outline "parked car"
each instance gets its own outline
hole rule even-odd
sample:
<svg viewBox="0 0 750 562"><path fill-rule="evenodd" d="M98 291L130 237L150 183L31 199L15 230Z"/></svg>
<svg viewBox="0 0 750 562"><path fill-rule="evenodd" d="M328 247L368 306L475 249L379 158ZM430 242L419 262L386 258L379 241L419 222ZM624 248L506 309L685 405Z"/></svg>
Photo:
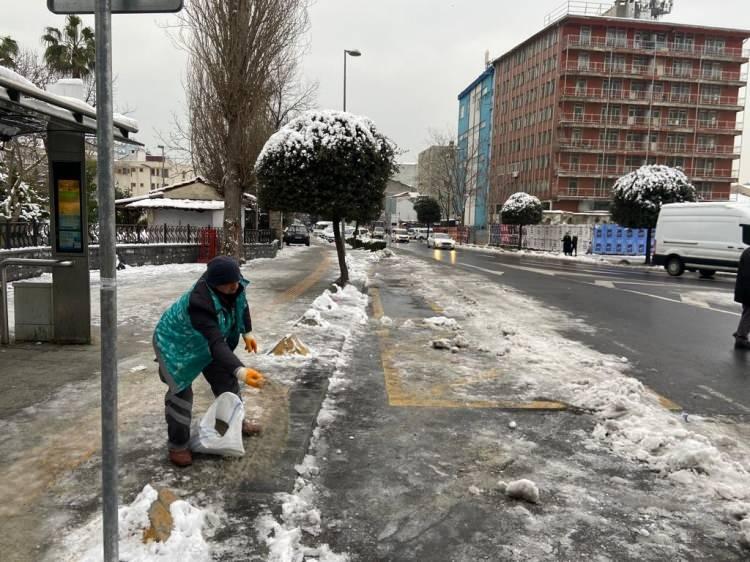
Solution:
<svg viewBox="0 0 750 562"><path fill-rule="evenodd" d="M313 230L313 235L320 238L324 238L324 233L326 229L332 225L332 221L319 221L314 224Z"/></svg>
<svg viewBox="0 0 750 562"><path fill-rule="evenodd" d="M426 240L427 238L428 229L426 228L419 227L413 229L413 238L417 240Z"/></svg>
<svg viewBox="0 0 750 562"><path fill-rule="evenodd" d="M654 264L664 266L671 276L680 276L686 271L698 271L702 277L712 277L716 271L729 271L736 272L741 254L750 243L750 205L727 202L725 203L688 203L666 204L661 208L656 227Z"/></svg>
<svg viewBox="0 0 750 562"><path fill-rule="evenodd" d="M385 229L382 227L377 226L379 227L375 227L372 234L372 238L379 239L384 239L385 237Z"/></svg>
<svg viewBox="0 0 750 562"><path fill-rule="evenodd" d="M300 224L296 225L291 225L285 229L283 240L286 245L295 244L304 244L309 247L310 243L310 236L306 227Z"/></svg>
<svg viewBox="0 0 750 562"><path fill-rule="evenodd" d="M456 244L452 237L445 233L436 233L432 232L427 240L427 246L439 249L448 249L455 250Z"/></svg>
<svg viewBox="0 0 750 562"><path fill-rule="evenodd" d="M322 234L322 238L329 242L334 242L335 238L332 225L330 226L329 226L324 230Z"/></svg>
<svg viewBox="0 0 750 562"><path fill-rule="evenodd" d="M391 241L399 243L403 242L407 243L411 240L408 232L406 229L398 228L393 228L391 235Z"/></svg>

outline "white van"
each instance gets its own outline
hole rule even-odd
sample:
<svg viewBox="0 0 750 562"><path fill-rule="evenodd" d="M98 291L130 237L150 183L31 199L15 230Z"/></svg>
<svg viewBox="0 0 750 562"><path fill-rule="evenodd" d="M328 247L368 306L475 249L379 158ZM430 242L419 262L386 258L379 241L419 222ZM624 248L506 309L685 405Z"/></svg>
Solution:
<svg viewBox="0 0 750 562"><path fill-rule="evenodd" d="M332 227L333 221L319 221L314 224L313 230L313 235L320 238L324 238L324 232L327 228Z"/></svg>
<svg viewBox="0 0 750 562"><path fill-rule="evenodd" d="M686 270L699 272L702 277L711 277L718 271L737 271L740 255L750 243L750 205L730 202L720 203L685 203L667 204L662 207L657 221L656 232L654 264L663 265L670 275L679 276Z"/></svg>

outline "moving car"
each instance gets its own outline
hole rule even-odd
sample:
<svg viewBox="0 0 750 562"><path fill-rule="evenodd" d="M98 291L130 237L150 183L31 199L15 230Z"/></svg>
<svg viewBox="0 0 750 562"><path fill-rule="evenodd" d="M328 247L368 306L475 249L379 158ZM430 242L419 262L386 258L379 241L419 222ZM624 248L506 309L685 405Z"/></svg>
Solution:
<svg viewBox="0 0 750 562"><path fill-rule="evenodd" d="M286 245L295 244L304 244L309 247L310 243L310 236L306 226L299 224L291 225L284 232L283 240Z"/></svg>
<svg viewBox="0 0 750 562"><path fill-rule="evenodd" d="M428 229L426 228L425 228L420 227L412 229L413 233L412 237L417 240L426 240L428 236Z"/></svg>
<svg viewBox="0 0 750 562"><path fill-rule="evenodd" d="M444 233L436 233L432 232L427 240L427 246L439 249L448 249L455 250L456 242L448 234Z"/></svg>
<svg viewBox="0 0 750 562"><path fill-rule="evenodd" d="M372 234L372 238L377 239L384 239L385 237L385 229L382 227L376 226L378 227L375 227Z"/></svg>
<svg viewBox="0 0 750 562"><path fill-rule="evenodd" d="M410 239L409 232L405 229L399 228L393 228L391 235L391 241L400 243L401 242L409 243Z"/></svg>
<svg viewBox="0 0 750 562"><path fill-rule="evenodd" d="M654 264L664 266L671 276L681 276L685 270L699 272L702 277L711 277L718 271L737 271L740 255L750 243L750 205L728 202L724 203L688 203L666 204L661 209L656 228Z"/></svg>

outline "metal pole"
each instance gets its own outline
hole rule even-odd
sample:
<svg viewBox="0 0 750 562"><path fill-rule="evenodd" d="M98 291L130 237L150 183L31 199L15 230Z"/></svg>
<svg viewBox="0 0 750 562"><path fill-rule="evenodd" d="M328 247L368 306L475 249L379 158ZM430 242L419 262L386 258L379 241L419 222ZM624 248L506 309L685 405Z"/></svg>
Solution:
<svg viewBox="0 0 750 562"><path fill-rule="evenodd" d="M160 147L162 152L161 173L162 178L161 185L163 188L165 185L164 171L165 165L165 148L162 144Z"/></svg>
<svg viewBox="0 0 750 562"><path fill-rule="evenodd" d="M117 364L116 349L117 327L116 248L114 191L113 176L113 111L111 17L111 0L97 0L95 15L96 54L97 120L97 173L100 232L100 257L101 359L102 474L103 532L103 559L107 562L119 561L118 548L117 409Z"/></svg>
<svg viewBox="0 0 750 562"><path fill-rule="evenodd" d="M343 87L343 111L346 112L346 61L347 53L345 49L344 51L344 66Z"/></svg>
<svg viewBox="0 0 750 562"><path fill-rule="evenodd" d="M2 332L0 342L3 345L8 345L10 341L9 334L8 306L7 283L7 267L3 265L4 266L0 266L0 289L2 292Z"/></svg>

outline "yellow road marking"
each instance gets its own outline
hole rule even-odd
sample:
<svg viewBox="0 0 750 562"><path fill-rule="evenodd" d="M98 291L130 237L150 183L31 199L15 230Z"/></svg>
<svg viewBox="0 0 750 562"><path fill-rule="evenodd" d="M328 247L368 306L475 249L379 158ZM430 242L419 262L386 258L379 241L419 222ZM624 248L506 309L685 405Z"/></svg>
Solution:
<svg viewBox="0 0 750 562"><path fill-rule="evenodd" d="M503 401L489 401L485 400L471 401L420 396L407 392L403 386L400 372L396 366L392 350L387 345L391 332L387 329L382 329L377 331L379 339L385 386L389 406L398 407L441 408L502 409L513 410L565 410L567 405L553 401L540 400L525 402ZM498 371L492 370L477 375L471 379L438 386L432 389L431 394L435 395L442 393L443 389L453 385L470 383L475 378L482 379L493 378L500 375ZM370 291L373 315L377 320L385 316L380 295L380 291L376 288L371 288ZM443 311L438 306L434 304L433 311Z"/></svg>
<svg viewBox="0 0 750 562"><path fill-rule="evenodd" d="M330 261L330 254L326 252L323 259L316 269L299 282L288 289L276 298L273 302L274 305L286 303L293 301L322 279L328 269Z"/></svg>

